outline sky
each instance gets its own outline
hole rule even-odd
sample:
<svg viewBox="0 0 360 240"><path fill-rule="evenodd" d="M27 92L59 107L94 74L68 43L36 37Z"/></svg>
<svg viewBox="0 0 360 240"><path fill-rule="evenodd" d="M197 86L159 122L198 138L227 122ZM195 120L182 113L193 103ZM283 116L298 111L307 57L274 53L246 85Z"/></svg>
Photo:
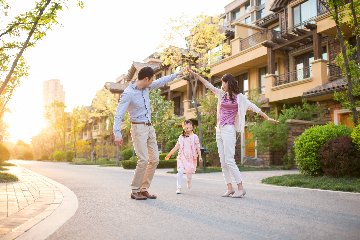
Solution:
<svg viewBox="0 0 360 240"><path fill-rule="evenodd" d="M20 139L30 143L32 137L45 127L46 123L43 117L43 98L42 87L43 81L51 79L60 79L65 91L65 103L68 111L77 106L86 106L90 104L97 91L103 87L105 82L112 82L120 75L127 72L133 61L142 61L148 56L157 50L161 43L164 43L164 33L169 27L170 19L177 19L183 16L191 18L201 14L216 15L223 13L225 6L232 0L176 0L140 0L134 1L104 0L98 1L84 0L85 8L81 9L72 5L59 16L59 21L63 26L57 26L34 48L26 52L25 56L30 68L30 73L28 77L23 79L8 105L12 112L5 114L5 120L9 125L10 141L14 142ZM18 11L31 7L34 1L24 0L16 0L17 6L12 7Z"/></svg>

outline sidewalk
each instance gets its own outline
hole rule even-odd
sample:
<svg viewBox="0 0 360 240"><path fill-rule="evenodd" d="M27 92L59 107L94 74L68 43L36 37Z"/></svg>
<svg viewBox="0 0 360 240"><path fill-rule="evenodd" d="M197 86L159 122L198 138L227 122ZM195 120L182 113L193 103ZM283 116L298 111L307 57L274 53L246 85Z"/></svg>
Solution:
<svg viewBox="0 0 360 240"><path fill-rule="evenodd" d="M49 179L35 173L22 167L17 166L15 167L6 167L10 170L8 172L15 175L19 178L19 182L7 183L0 183L0 239L14 239L18 237L35 225L53 213L55 209L59 207L63 200L63 195L59 188L52 183Z"/></svg>

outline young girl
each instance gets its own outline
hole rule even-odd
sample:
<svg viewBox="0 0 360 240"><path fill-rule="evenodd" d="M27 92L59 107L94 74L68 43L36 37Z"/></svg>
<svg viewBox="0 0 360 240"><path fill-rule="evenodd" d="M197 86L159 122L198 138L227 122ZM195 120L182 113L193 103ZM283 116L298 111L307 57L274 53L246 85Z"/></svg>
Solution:
<svg viewBox="0 0 360 240"><path fill-rule="evenodd" d="M176 193L179 194L181 193L181 183L184 172L186 173L187 177L187 188L190 189L191 185L191 180L192 174L194 174L196 170L197 164L197 158L199 155L199 162L202 162L199 139L197 135L193 133L193 126L191 120L185 120L183 123L183 133L179 137L178 141L173 149L169 153L165 158L165 160L169 160L172 155L179 149L177 160L177 188Z"/></svg>
<svg viewBox="0 0 360 240"><path fill-rule="evenodd" d="M278 122L268 116L258 108L255 104L251 102L242 94L237 90L237 82L231 74L225 74L222 78L222 89L216 88L212 84L190 69L188 69L191 75L192 75L199 80L209 89L215 94L218 99L217 112L216 141L223 174L227 187L227 191L221 196L226 197L242 198L246 193L242 184L242 177L234 159L236 140L236 132L240 132L244 133L245 125L245 117L247 110L251 110L271 122L275 123ZM231 176L234 178L237 185L237 189L233 189Z"/></svg>

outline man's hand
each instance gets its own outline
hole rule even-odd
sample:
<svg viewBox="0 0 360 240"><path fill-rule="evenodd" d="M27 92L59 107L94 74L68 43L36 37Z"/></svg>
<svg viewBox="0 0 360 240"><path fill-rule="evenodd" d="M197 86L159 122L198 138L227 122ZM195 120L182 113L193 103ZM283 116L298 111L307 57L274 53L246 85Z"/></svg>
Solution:
<svg viewBox="0 0 360 240"><path fill-rule="evenodd" d="M121 147L123 144L123 139L122 138L120 139L116 139L115 141L115 145Z"/></svg>

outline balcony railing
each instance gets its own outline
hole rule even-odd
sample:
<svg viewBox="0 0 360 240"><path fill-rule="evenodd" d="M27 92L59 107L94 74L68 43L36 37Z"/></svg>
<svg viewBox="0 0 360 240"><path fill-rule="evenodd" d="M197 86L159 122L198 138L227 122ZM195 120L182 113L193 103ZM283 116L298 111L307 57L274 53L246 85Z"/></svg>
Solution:
<svg viewBox="0 0 360 240"><path fill-rule="evenodd" d="M290 72L281 75L275 76L275 81L274 86L278 86L301 80L308 78L310 78L312 75L312 68L310 67L305 67L307 68L300 69Z"/></svg>
<svg viewBox="0 0 360 240"><path fill-rule="evenodd" d="M304 21L289 28L288 27L288 32L290 32L290 33L294 31L296 29L302 29L306 28L305 26L310 23L311 24L316 24L315 19L316 21L317 16L314 16Z"/></svg>
<svg viewBox="0 0 360 240"><path fill-rule="evenodd" d="M340 67L336 66L338 65L332 64L328 64L328 72L329 80L334 80L342 76L342 73Z"/></svg>
<svg viewBox="0 0 360 240"><path fill-rule="evenodd" d="M242 51L258 44L262 42L266 41L268 36L267 35L268 31L267 30L263 30L248 37L240 40L240 51Z"/></svg>

